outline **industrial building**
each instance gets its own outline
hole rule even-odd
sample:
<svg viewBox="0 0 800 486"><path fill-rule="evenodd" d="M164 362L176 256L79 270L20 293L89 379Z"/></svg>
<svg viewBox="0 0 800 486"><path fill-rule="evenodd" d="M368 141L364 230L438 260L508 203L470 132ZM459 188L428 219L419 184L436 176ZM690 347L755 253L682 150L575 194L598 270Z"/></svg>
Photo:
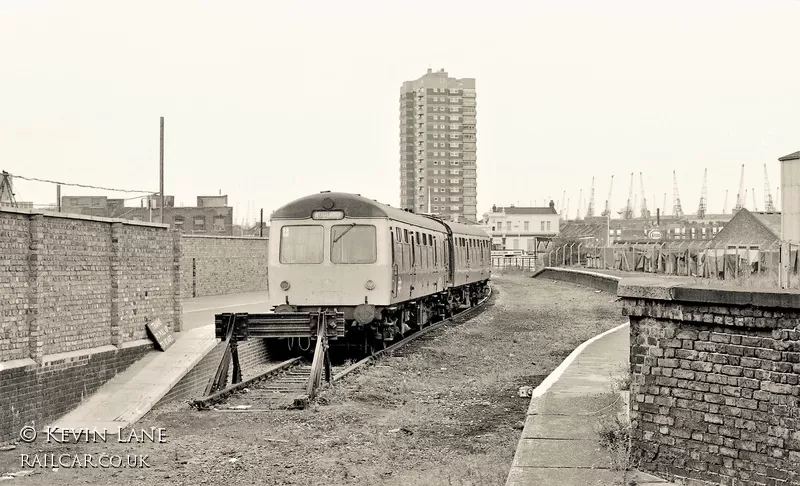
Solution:
<svg viewBox="0 0 800 486"><path fill-rule="evenodd" d="M442 69L436 73L429 69L427 73L417 80L404 82L401 89L400 101L400 199L402 208L439 215L448 220L477 224L476 143L476 105L475 80L471 78L458 79L452 78Z"/></svg>
<svg viewBox="0 0 800 486"><path fill-rule="evenodd" d="M233 235L233 208L227 205L227 194L217 196L197 196L197 206L191 207L174 207L174 196L165 196L164 211L164 222L170 224L172 228L188 234L225 235ZM149 197L138 206L132 207L125 205L125 199L110 199L104 196L62 196L61 205L61 212L75 213L112 218L158 222L160 217L160 197L154 196Z"/></svg>

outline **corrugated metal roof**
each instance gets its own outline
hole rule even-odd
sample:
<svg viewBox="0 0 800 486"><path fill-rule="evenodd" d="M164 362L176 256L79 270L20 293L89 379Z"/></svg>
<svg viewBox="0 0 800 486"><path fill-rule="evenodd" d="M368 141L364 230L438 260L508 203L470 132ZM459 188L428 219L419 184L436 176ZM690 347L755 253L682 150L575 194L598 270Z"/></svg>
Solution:
<svg viewBox="0 0 800 486"><path fill-rule="evenodd" d="M568 222L559 229L559 236L562 238L595 238L604 237L606 229L606 225L604 224L575 222Z"/></svg>

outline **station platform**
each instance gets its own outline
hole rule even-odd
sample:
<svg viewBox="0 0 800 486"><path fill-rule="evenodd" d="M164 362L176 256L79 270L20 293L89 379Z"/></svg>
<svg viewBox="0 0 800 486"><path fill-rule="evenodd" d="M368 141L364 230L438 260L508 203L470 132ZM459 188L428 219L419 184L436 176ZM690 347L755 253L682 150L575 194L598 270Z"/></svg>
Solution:
<svg viewBox="0 0 800 486"><path fill-rule="evenodd" d="M149 411L190 371L216 346L214 327L214 314L226 312L268 312L270 308L268 301L268 293L263 291L227 295L202 297L185 300L183 304L183 331L174 333L176 342L164 352L159 351L150 353L113 378L71 412L48 426L63 429L92 428L114 430L118 427L124 428L136 422Z"/></svg>
<svg viewBox="0 0 800 486"><path fill-rule="evenodd" d="M629 348L629 324L626 323L587 341L573 351L533 392L524 427L507 481L507 486L537 485L560 486L607 484L627 484L633 479L637 485L673 486L673 484L651 475L635 471L628 473L627 480L623 483L625 460L617 454L613 455L600 445L599 434L601 419L612 419L616 416L627 418L628 404L627 392L613 392L612 382L628 364Z"/></svg>

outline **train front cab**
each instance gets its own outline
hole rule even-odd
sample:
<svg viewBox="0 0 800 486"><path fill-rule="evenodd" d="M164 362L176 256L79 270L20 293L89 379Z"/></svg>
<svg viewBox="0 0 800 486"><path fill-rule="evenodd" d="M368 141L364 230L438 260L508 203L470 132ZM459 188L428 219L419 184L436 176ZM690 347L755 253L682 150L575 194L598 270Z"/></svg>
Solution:
<svg viewBox="0 0 800 486"><path fill-rule="evenodd" d="M270 300L276 313L294 310L313 310L317 308L334 308L345 313L345 319L352 320L354 308L362 304L374 305L387 303L391 295L391 269L389 232L387 219L349 219L342 217L338 219L324 219L332 217L315 212L315 216L310 219L298 220L273 220L270 231L269 254L270 261L269 276Z"/></svg>

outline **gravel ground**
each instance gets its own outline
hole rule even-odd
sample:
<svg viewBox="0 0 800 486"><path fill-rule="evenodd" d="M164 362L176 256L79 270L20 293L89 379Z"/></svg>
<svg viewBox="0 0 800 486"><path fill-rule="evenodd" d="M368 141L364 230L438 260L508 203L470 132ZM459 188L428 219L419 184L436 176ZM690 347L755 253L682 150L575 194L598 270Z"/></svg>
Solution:
<svg viewBox="0 0 800 486"><path fill-rule="evenodd" d="M152 410L135 428L165 427L166 443L117 444L45 444L21 445L14 451L0 452L0 473L20 470L20 454L90 454L147 455L148 468L34 468L35 474L2 482L9 485L92 484L138 485L251 484L286 485L379 484L394 485L504 484L518 441L529 399L517 397L519 386L537 386L579 343L624 321L614 296L565 283L530 279L526 274L509 271L494 277L495 294L486 310L466 323L437 331L436 337L405 357L386 357L320 394L319 402L307 410L258 412L198 412L179 402Z"/></svg>

